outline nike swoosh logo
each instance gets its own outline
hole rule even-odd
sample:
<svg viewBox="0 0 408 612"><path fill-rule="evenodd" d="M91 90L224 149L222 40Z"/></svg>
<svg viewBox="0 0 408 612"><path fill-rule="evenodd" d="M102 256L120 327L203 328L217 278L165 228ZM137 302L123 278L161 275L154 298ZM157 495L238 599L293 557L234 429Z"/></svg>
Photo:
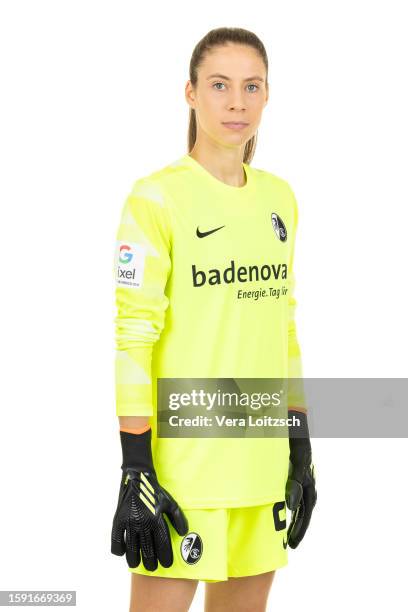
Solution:
<svg viewBox="0 0 408 612"><path fill-rule="evenodd" d="M207 236L225 227L225 225L224 225L206 232L200 232L199 228L197 226L196 233L197 237L202 238Z"/></svg>
<svg viewBox="0 0 408 612"><path fill-rule="evenodd" d="M286 543L284 539L282 543L283 543L283 548L286 549L287 547L287 541L286 539Z"/></svg>

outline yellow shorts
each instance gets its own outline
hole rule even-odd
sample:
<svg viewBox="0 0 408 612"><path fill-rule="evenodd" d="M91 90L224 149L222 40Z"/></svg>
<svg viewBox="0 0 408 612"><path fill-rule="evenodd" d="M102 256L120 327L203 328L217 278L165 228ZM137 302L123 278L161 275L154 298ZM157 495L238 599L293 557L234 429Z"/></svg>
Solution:
<svg viewBox="0 0 408 612"><path fill-rule="evenodd" d="M249 576L275 570L288 564L286 513L286 505L283 500L265 505L233 508L201 509L183 509L189 523L189 532L183 537L178 534L167 519L171 536L174 558L173 565L165 569L159 562L157 569L152 572L145 569L142 559L137 568L128 568L131 572L147 575L178 578L196 579L207 582L224 581L231 577Z"/></svg>

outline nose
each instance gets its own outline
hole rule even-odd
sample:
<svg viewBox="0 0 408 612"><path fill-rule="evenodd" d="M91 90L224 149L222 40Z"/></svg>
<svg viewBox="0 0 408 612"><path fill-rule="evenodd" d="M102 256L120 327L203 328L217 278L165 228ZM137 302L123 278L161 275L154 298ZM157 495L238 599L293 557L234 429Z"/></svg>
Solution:
<svg viewBox="0 0 408 612"><path fill-rule="evenodd" d="M232 88L228 102L228 107L233 110L242 110L246 108L242 91L239 88L235 90L233 89Z"/></svg>

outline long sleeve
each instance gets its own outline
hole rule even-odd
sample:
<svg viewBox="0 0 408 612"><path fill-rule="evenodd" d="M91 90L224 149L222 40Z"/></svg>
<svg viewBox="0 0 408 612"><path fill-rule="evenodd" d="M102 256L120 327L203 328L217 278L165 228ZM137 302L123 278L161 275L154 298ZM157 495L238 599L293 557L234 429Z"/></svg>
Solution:
<svg viewBox="0 0 408 612"><path fill-rule="evenodd" d="M171 228L169 212L163 195L158 185L144 178L136 181L123 206L119 228L117 233L114 268L117 315L115 319L116 335L115 370L116 412L117 416L149 416L153 414L152 395L151 364L153 345L159 338L165 322L165 314L169 301L165 291L166 285L171 269Z"/></svg>
<svg viewBox="0 0 408 612"><path fill-rule="evenodd" d="M291 190L294 208L294 220L292 245L288 273L289 288L288 301L288 378L293 380L288 380L288 408L297 409L307 413L307 408L303 382L303 373L301 352L297 336L295 317L297 303L295 295L294 255L298 221L298 208L295 196Z"/></svg>

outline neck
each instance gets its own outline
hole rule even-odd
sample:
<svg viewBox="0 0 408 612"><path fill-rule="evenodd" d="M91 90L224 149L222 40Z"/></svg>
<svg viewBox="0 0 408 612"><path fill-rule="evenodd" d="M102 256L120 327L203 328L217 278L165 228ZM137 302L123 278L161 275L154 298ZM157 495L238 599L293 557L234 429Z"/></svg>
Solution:
<svg viewBox="0 0 408 612"><path fill-rule="evenodd" d="M243 161L243 149L236 148L234 149L206 146L201 145L196 142L189 155L199 163L219 180L235 187L243 187L246 183L245 173L242 165Z"/></svg>

